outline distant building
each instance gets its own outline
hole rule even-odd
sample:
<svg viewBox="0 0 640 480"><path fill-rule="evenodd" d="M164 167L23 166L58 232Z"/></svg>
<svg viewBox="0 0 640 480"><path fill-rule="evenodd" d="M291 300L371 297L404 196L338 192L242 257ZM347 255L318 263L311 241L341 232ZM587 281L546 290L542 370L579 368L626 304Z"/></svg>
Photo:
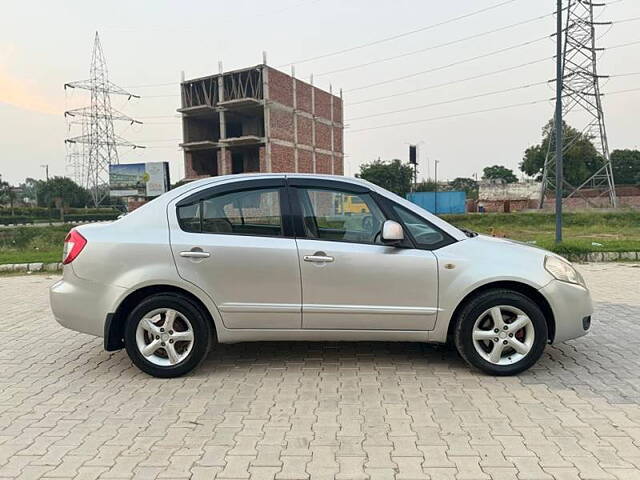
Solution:
<svg viewBox="0 0 640 480"><path fill-rule="evenodd" d="M252 67L181 82L181 107L178 111L182 114L185 179L249 172L287 172L343 174L343 104L341 98L266 65Z"/></svg>
<svg viewBox="0 0 640 480"><path fill-rule="evenodd" d="M479 192L477 201L475 211L494 212L501 212L508 213L533 208L537 208L537 202L539 201L541 189L541 183L533 181L529 182L510 183L506 183L498 181L481 181L479 185Z"/></svg>

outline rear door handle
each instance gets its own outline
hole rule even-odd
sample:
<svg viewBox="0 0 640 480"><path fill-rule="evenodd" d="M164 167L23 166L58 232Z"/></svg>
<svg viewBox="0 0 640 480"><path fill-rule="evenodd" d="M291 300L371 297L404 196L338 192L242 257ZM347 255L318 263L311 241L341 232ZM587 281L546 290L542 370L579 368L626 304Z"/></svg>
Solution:
<svg viewBox="0 0 640 480"><path fill-rule="evenodd" d="M191 258L206 258L210 257L210 253L209 252L199 251L184 251L180 252L180 257Z"/></svg>
<svg viewBox="0 0 640 480"><path fill-rule="evenodd" d="M303 260L307 262L320 263L329 263L335 261L334 257L324 255L320 255L317 254L313 255L304 255Z"/></svg>

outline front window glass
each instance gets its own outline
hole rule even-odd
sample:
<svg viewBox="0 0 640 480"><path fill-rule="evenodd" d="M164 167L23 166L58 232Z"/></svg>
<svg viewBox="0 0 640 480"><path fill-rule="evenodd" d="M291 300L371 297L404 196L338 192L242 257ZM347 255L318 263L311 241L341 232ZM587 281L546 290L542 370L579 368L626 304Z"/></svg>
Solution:
<svg viewBox="0 0 640 480"><path fill-rule="evenodd" d="M413 237L418 247L431 248L445 240L443 234L432 226L424 219L416 214L398 205L393 204L393 208Z"/></svg>
<svg viewBox="0 0 640 480"><path fill-rule="evenodd" d="M373 199L369 194L357 194L345 192L321 189L299 189L302 206L306 237L323 240L353 242L371 244L380 243L379 234L386 218Z"/></svg>

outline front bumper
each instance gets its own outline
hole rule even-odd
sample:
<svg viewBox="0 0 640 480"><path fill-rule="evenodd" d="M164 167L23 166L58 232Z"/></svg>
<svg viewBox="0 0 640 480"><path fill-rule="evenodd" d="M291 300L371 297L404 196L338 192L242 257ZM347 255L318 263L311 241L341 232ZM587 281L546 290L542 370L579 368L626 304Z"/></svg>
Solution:
<svg viewBox="0 0 640 480"><path fill-rule="evenodd" d="M553 339L553 343L557 343L576 338L585 335L589 329L593 312L593 306L589 290L581 286L557 280L554 280L540 290L540 291L549 302L553 312L555 320L555 335Z"/></svg>
<svg viewBox="0 0 640 480"><path fill-rule="evenodd" d="M104 323L108 313L113 312L127 291L123 288L110 285L105 285L78 278L73 272L72 266L65 266L62 279L51 286L49 290L51 310L57 322L63 326L72 330L101 337L104 335Z"/></svg>

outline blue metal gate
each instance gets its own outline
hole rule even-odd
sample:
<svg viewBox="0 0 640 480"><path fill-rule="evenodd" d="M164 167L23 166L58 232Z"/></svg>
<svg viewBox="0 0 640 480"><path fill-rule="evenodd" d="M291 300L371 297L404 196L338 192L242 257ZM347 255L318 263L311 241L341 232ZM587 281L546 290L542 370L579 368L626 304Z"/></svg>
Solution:
<svg viewBox="0 0 640 480"><path fill-rule="evenodd" d="M466 192L448 191L446 192L416 192L407 194L407 199L432 213L439 214L462 214L466 212Z"/></svg>

